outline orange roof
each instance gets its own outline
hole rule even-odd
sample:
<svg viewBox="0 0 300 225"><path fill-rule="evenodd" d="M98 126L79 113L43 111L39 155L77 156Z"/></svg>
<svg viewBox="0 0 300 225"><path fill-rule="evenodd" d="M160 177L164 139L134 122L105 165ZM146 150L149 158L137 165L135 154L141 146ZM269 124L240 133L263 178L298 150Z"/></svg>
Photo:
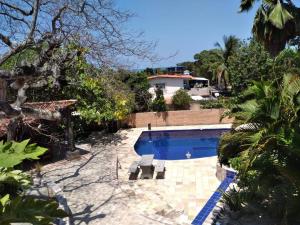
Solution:
<svg viewBox="0 0 300 225"><path fill-rule="evenodd" d="M164 78L169 78L184 79L191 79L194 77L190 75L184 75L178 74L174 75L168 74L163 74L161 75L156 75L148 77L148 79Z"/></svg>

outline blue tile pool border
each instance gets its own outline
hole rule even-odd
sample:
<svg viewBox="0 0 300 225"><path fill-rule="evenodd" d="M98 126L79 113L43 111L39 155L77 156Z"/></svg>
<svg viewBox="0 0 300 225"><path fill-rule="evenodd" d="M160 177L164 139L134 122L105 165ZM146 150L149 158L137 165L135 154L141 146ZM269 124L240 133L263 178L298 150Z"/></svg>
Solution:
<svg viewBox="0 0 300 225"><path fill-rule="evenodd" d="M226 176L217 189L212 195L201 210L200 211L193 221L192 224L193 225L202 225L208 216L214 208L220 199L222 195L223 194L219 191L225 192L234 179L235 179L236 173L233 171L226 170Z"/></svg>

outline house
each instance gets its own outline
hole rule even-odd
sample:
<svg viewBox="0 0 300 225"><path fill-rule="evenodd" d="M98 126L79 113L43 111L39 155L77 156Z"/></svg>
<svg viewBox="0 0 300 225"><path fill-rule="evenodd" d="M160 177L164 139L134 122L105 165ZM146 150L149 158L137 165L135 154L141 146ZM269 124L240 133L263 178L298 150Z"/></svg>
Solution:
<svg viewBox="0 0 300 225"><path fill-rule="evenodd" d="M191 96L195 95L191 93L197 93L197 89L200 94L199 89L206 88L208 91L209 85L209 80L205 78L195 77L185 74L174 74L176 75L168 74L164 74L162 75L157 75L148 77L148 79L150 86L149 92L154 96L155 96L155 91L158 87L159 88L163 90L164 96L167 102L171 102L170 101L177 90L181 89L185 89L189 91L189 92ZM205 97L207 94L206 92Z"/></svg>

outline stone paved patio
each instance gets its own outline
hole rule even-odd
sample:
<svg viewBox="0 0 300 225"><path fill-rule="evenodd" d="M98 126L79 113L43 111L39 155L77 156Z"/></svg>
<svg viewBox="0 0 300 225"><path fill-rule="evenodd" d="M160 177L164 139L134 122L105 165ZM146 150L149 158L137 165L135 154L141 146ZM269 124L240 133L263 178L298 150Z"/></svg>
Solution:
<svg viewBox="0 0 300 225"><path fill-rule="evenodd" d="M220 183L215 176L217 159L216 157L211 157L199 159L167 161L165 179L161 180L145 180L129 181L127 172L128 168L132 161L140 159L133 149L134 144L143 130L143 128L123 130L113 135L107 135L104 137L99 134L94 134L90 140L93 144L90 152L84 155L80 159L69 161L62 161L48 165L43 168L44 180L56 182L63 190L65 196L73 213L73 224L107 224L111 225L118 224L126 225L175 224L189 224L204 205L207 200ZM195 126L154 128L158 130L167 129L185 129L213 127L228 127L231 125L217 125L215 126ZM117 158L120 163L117 167Z"/></svg>

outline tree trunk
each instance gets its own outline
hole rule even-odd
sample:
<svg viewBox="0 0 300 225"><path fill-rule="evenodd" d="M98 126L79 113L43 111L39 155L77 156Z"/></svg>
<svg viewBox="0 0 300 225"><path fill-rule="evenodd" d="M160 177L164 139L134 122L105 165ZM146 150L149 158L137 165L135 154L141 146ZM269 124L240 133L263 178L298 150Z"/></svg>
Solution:
<svg viewBox="0 0 300 225"><path fill-rule="evenodd" d="M7 89L7 82L5 80L1 79L0 80L0 101L6 101Z"/></svg>
<svg viewBox="0 0 300 225"><path fill-rule="evenodd" d="M7 141L13 141L13 140L17 141L18 139L18 129L20 126L20 118L14 118L13 120L12 118L7 128Z"/></svg>

